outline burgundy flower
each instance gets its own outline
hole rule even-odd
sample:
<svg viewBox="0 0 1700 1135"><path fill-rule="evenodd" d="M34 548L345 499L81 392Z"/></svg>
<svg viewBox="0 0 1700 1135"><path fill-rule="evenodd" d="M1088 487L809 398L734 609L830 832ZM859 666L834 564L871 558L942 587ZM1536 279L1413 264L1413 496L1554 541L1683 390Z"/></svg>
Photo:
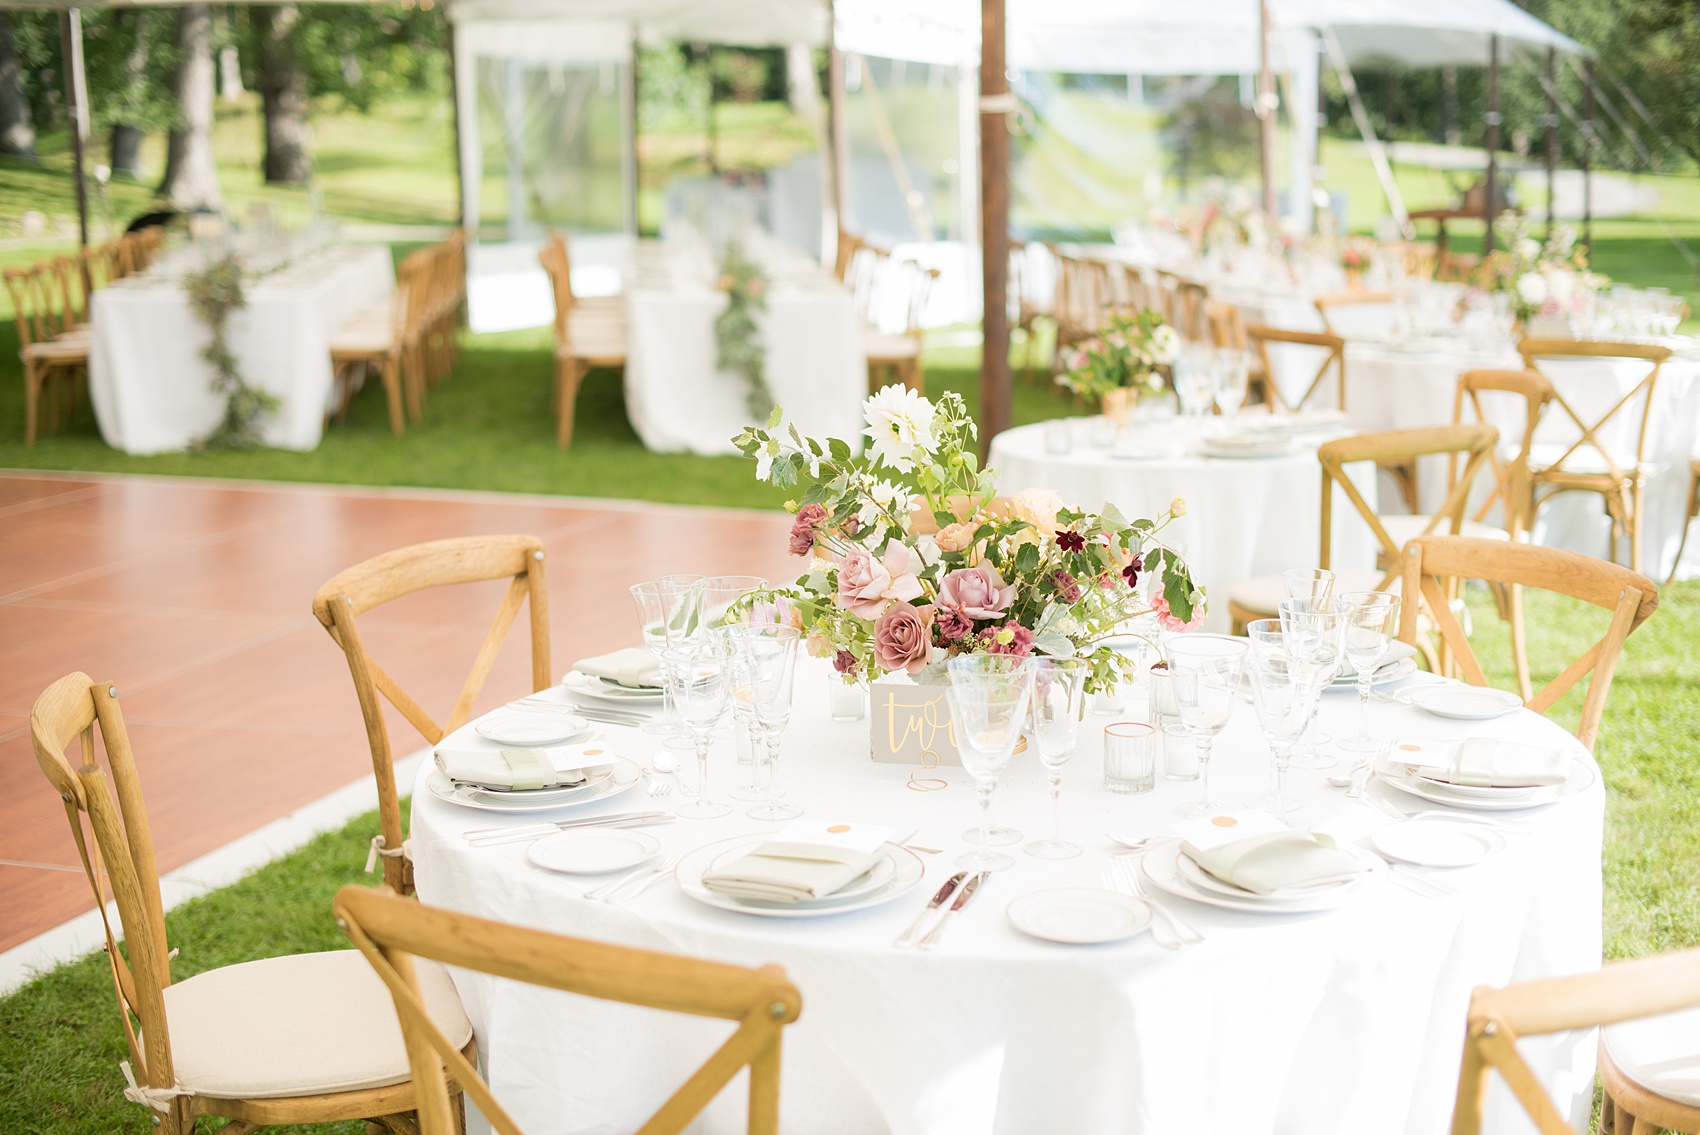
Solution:
<svg viewBox="0 0 1700 1135"><path fill-rule="evenodd" d="M1051 581L1058 597L1062 602L1070 604L1078 602L1081 597L1081 588L1073 575L1065 570L1059 569L1052 574Z"/></svg>
<svg viewBox="0 0 1700 1135"><path fill-rule="evenodd" d="M1082 552L1085 546L1085 539L1080 533L1070 530L1056 531L1056 541L1059 547L1066 551L1077 553Z"/></svg>
<svg viewBox="0 0 1700 1135"><path fill-rule="evenodd" d="M856 670L858 665L855 656L848 650L840 649L834 657L834 669L841 674L847 674Z"/></svg>
<svg viewBox="0 0 1700 1135"><path fill-rule="evenodd" d="M1135 554L1121 573L1127 581L1129 588L1137 586L1138 576L1143 567L1141 555Z"/></svg>
<svg viewBox="0 0 1700 1135"><path fill-rule="evenodd" d="M826 509L818 503L812 503L801 508L796 515L789 539L789 552L795 556L807 556L815 541L817 529L828 517Z"/></svg>
<svg viewBox="0 0 1700 1135"><path fill-rule="evenodd" d="M973 631L972 621L958 610L947 608L939 608L936 624L941 642L948 643L958 642L972 635Z"/></svg>
<svg viewBox="0 0 1700 1135"><path fill-rule="evenodd" d="M982 631L979 637L983 648L987 653L1002 654L1018 657L1026 657L1032 653L1034 636L1031 630L1013 623L997 627L989 627Z"/></svg>

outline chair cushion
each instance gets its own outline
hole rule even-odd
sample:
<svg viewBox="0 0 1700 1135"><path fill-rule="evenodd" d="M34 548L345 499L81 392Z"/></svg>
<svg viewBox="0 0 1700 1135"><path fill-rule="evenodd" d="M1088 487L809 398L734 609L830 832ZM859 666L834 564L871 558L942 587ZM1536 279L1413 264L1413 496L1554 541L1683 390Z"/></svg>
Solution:
<svg viewBox="0 0 1700 1135"><path fill-rule="evenodd" d="M1530 446L1529 467L1535 473L1551 471L1556 464L1562 472L1606 475L1610 473L1603 455L1593 445L1583 445L1567 456L1568 444L1554 443L1536 443ZM1616 463L1618 471L1625 473L1636 471L1650 475L1658 470L1653 462L1642 461L1637 467L1633 453L1614 450L1611 454L1612 461Z"/></svg>
<svg viewBox="0 0 1700 1135"><path fill-rule="evenodd" d="M1602 1029L1602 1043L1611 1061L1627 1079L1652 1093L1692 1106L1700 1106L1700 1008L1612 1024Z"/></svg>
<svg viewBox="0 0 1700 1135"><path fill-rule="evenodd" d="M920 354L920 343L917 337L899 334L889 334L866 328L863 333L863 341L865 356L871 361L905 360L915 358Z"/></svg>
<svg viewBox="0 0 1700 1135"><path fill-rule="evenodd" d="M352 949L269 958L208 971L166 988L163 995L178 1085L199 1096L229 1099L265 1099L376 1088L408 1081L410 1071L394 1003L387 988L360 952ZM472 1027L447 972L435 963L416 958L419 985L432 1019L451 1042L462 1048L472 1037Z"/></svg>
<svg viewBox="0 0 1700 1135"><path fill-rule="evenodd" d="M1431 519L1429 515L1380 515L1378 519L1396 544L1402 548L1409 540L1423 534ZM1509 540L1508 533L1503 529L1465 519L1458 534L1465 537L1498 540ZM1450 535L1450 522L1442 521L1433 534Z"/></svg>
<svg viewBox="0 0 1700 1135"><path fill-rule="evenodd" d="M1252 577L1229 588L1229 603L1237 607L1267 617L1277 617L1280 602L1286 597L1283 578L1279 575ZM1350 570L1338 572L1333 593L1376 589L1382 577L1382 572ZM1389 586L1389 590L1398 592L1400 581L1396 576Z"/></svg>
<svg viewBox="0 0 1700 1135"><path fill-rule="evenodd" d="M335 333L329 341L329 349L333 355L346 354L371 355L388 353L394 346L394 336L390 327L381 325L349 325Z"/></svg>

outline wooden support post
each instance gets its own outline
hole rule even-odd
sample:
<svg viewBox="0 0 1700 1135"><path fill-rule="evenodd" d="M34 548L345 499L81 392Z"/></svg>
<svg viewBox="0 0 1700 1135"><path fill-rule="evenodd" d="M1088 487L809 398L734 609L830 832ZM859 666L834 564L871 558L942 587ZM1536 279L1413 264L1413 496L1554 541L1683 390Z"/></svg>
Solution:
<svg viewBox="0 0 1700 1135"><path fill-rule="evenodd" d="M992 437L1012 425L1009 321L1007 309L1009 234L1008 230L1010 139L1008 116L1015 109L1006 74L1005 0L981 0L980 123L981 218L983 273L983 340L980 389L981 399L979 422L982 457L988 452Z"/></svg>
<svg viewBox="0 0 1700 1135"><path fill-rule="evenodd" d="M1583 244L1590 258L1593 252L1592 233L1592 194L1591 169L1596 137L1593 71L1594 64L1591 58L1585 62L1584 80L1583 139L1581 164L1583 184Z"/></svg>
<svg viewBox="0 0 1700 1135"><path fill-rule="evenodd" d="M1487 158L1484 209L1485 228L1483 249L1485 254L1495 250L1495 226L1498 191L1497 155L1502 117L1499 110L1500 50L1499 36L1493 33L1490 37L1490 54L1487 78L1487 111L1485 115Z"/></svg>
<svg viewBox="0 0 1700 1135"><path fill-rule="evenodd" d="M81 27L80 10L74 7L62 11L60 22L62 60L68 111L70 116L74 183L78 213L80 246L86 247L89 241L87 191L84 154L88 130L88 113Z"/></svg>
<svg viewBox="0 0 1700 1135"><path fill-rule="evenodd" d="M462 120L459 96L459 78L457 68L457 38L455 22L445 14L446 34L452 115L452 136L458 223L466 230L469 239L476 240L476 226L467 215L467 199L465 191L465 174L462 151Z"/></svg>
<svg viewBox="0 0 1700 1135"><path fill-rule="evenodd" d="M1559 126L1556 81L1556 48L1549 48L1545 65L1546 111L1543 120L1545 131L1545 169L1547 185L1546 230L1549 239L1555 224L1556 194L1556 174L1559 144L1558 131Z"/></svg>
<svg viewBox="0 0 1700 1135"><path fill-rule="evenodd" d="M1266 217L1272 224L1277 216L1274 166L1276 114L1279 101L1275 86L1270 55L1270 40L1272 29L1268 0L1259 0L1260 44L1256 102L1256 113L1259 122L1263 208Z"/></svg>

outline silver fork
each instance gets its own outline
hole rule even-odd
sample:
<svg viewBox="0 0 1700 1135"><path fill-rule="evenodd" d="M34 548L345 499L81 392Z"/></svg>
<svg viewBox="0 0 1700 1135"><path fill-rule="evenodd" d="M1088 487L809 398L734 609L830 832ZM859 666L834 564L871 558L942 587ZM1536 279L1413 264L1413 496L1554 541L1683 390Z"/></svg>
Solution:
<svg viewBox="0 0 1700 1135"><path fill-rule="evenodd" d="M1133 890L1122 876L1121 867L1121 856L1117 856L1104 868L1103 881L1106 889L1138 899L1153 913L1151 925L1152 937L1159 947L1169 950L1178 950L1182 944L1165 922L1156 917L1155 907Z"/></svg>
<svg viewBox="0 0 1700 1135"><path fill-rule="evenodd" d="M1140 876L1140 867L1136 856L1124 856L1118 858L1118 864L1136 895L1144 901L1167 923L1178 938L1185 944L1198 944L1205 940L1205 936L1199 931L1152 897Z"/></svg>
<svg viewBox="0 0 1700 1135"><path fill-rule="evenodd" d="M671 874L685 852L681 851L665 859L658 865L652 868L635 871L610 884L586 893L586 897L612 903L624 902L639 896L655 884Z"/></svg>

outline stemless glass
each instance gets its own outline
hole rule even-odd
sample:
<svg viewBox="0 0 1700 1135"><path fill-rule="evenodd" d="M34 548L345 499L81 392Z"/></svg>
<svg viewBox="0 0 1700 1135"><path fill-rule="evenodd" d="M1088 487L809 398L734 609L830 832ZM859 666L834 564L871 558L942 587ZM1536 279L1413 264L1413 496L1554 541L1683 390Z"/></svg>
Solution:
<svg viewBox="0 0 1700 1135"><path fill-rule="evenodd" d="M1024 659L985 654L959 656L948 663L951 687L946 693L962 766L974 777L980 805L980 823L976 833L977 847L956 860L960 865L979 870L1005 869L1015 864L1010 856L990 850L990 806L1000 773L1009 760L1020 737L1033 691L1033 671Z"/></svg>
<svg viewBox="0 0 1700 1135"><path fill-rule="evenodd" d="M1173 811L1183 817L1204 816L1215 808L1210 789L1209 766L1212 742L1228 722L1238 693L1240 677L1250 644L1227 635L1195 634L1178 635L1165 644L1181 721L1196 742L1202 788L1201 798L1176 805Z"/></svg>
<svg viewBox="0 0 1700 1135"><path fill-rule="evenodd" d="M727 627L726 634L737 641L747 659L754 715L761 728L766 744L767 785L763 799L745 813L753 818L773 821L791 819L801 815L803 810L794 804L785 803L777 781L780 736L788 724L792 706L795 665L801 634L796 628L768 624Z"/></svg>
<svg viewBox="0 0 1700 1135"><path fill-rule="evenodd" d="M1382 742L1369 734L1368 711L1374 672L1379 668L1390 644L1392 632L1391 625L1399 610L1400 597L1392 593L1376 591L1361 591L1342 594L1339 599L1345 610L1344 655L1357 674L1360 709L1358 734L1354 738L1339 742L1341 747L1357 753L1371 753L1379 750Z"/></svg>
<svg viewBox="0 0 1700 1135"><path fill-rule="evenodd" d="M1062 766L1068 761L1077 743L1084 702L1085 685L1092 669L1083 659L1045 659L1033 660L1034 690L1030 705L1028 733L1038 751L1040 762L1048 773L1052 821L1050 838L1029 843L1025 849L1029 855L1051 859L1071 858L1082 854L1081 846L1062 839L1060 829L1060 799Z"/></svg>
<svg viewBox="0 0 1700 1135"><path fill-rule="evenodd" d="M1292 768L1329 769L1337 763L1334 758L1321 755L1315 747L1328 738L1317 730L1315 722L1322 692L1338 675L1343 664L1344 605L1332 598L1282 600L1279 610L1286 649L1298 675L1311 688L1312 714L1304 734L1291 759Z"/></svg>
<svg viewBox="0 0 1700 1135"><path fill-rule="evenodd" d="M680 713L695 745L698 764L698 785L695 797L677 810L678 816L690 818L717 818L733 811L729 805L710 800L708 785L708 757L713 732L727 713L730 699L731 670L724 641L720 637L696 635L668 648L668 654L679 675L678 699Z"/></svg>
<svg viewBox="0 0 1700 1135"><path fill-rule="evenodd" d="M686 740L689 735L677 712L674 683L665 656L670 626L676 634L685 632L684 607L691 589L700 587L705 577L695 574L675 574L631 586L629 590L637 606L645 646L655 654L662 665L664 705L662 719L644 724L643 732Z"/></svg>
<svg viewBox="0 0 1700 1135"><path fill-rule="evenodd" d="M1331 570L1316 568L1299 568L1284 571L1282 575L1285 597L1289 599L1325 599L1331 596L1336 577Z"/></svg>
<svg viewBox="0 0 1700 1135"><path fill-rule="evenodd" d="M1250 666L1254 707L1260 724L1270 747L1275 769L1274 792L1251 801L1253 806L1263 808L1282 818L1301 809L1300 803L1287 792L1288 771L1293 746L1301 735L1312 715L1312 689L1303 681L1283 645L1275 649L1254 651Z"/></svg>

